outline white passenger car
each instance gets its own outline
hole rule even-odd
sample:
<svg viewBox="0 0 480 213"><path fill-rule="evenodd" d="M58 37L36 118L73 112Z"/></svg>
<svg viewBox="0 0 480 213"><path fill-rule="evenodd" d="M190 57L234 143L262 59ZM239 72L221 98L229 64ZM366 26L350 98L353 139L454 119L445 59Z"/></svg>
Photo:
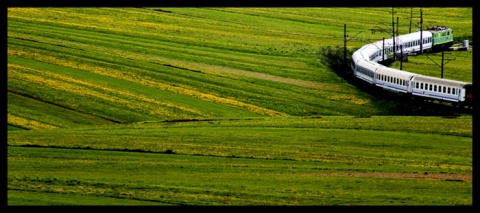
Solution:
<svg viewBox="0 0 480 213"><path fill-rule="evenodd" d="M415 76L412 80L413 84L412 86L413 90L412 91L413 95L415 95L432 98L450 101L457 102L465 101L467 92L466 88L469 84L469 83L458 81L433 77L426 76L422 76L418 75L420 76Z"/></svg>
<svg viewBox="0 0 480 213"><path fill-rule="evenodd" d="M411 85L410 81L413 77L419 75L414 73L395 69L383 66L376 69L375 81L375 85L390 90L405 93L411 93Z"/></svg>

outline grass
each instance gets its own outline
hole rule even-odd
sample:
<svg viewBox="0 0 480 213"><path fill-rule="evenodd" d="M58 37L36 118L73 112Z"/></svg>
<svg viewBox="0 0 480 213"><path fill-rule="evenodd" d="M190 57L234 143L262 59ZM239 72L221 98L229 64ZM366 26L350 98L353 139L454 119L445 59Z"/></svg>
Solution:
<svg viewBox="0 0 480 213"><path fill-rule="evenodd" d="M8 205L157 205L192 206L243 205L293 206L418 205L472 205L472 114L427 109L422 105L400 102L405 99L385 98L350 84L316 57L320 49L327 46L343 46L344 23L350 39L347 45L349 51L388 35L370 33L369 29L378 26L390 29L391 8L68 8L7 8L7 25L7 115ZM426 26L435 23L452 27L457 38L472 38L472 8L422 8ZM464 81L472 81L472 50L461 52L451 52L444 74L445 78ZM439 76L438 55L410 57L408 62L402 64L404 69L426 75ZM409 29L406 18L410 16L410 8L394 8L400 19L399 34L406 34Z"/></svg>
<svg viewBox="0 0 480 213"><path fill-rule="evenodd" d="M130 199L164 205L378 205L471 205L472 132L465 131L471 123L471 118L411 117L385 117L359 118L344 116L317 118L290 117L286 118L215 119L185 122L150 122L125 125L105 125L97 127L65 128L52 130L16 131L9 132L9 189L12 202L22 197L16 193L24 192L64 194L70 196L86 195L77 205L87 202L92 194L103 198ZM452 127L449 132L434 127ZM105 205L117 205L115 200ZM420 126L432 126L427 129Z"/></svg>

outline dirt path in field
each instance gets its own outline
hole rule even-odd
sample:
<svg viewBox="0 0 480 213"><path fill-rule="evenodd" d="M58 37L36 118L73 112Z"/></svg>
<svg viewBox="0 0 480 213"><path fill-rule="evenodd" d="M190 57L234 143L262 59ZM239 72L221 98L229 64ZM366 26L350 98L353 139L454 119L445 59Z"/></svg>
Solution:
<svg viewBox="0 0 480 213"><path fill-rule="evenodd" d="M308 174L314 176L331 176L354 177L362 177L385 178L402 178L423 179L435 180L452 181L459 181L472 182L472 174L458 174L436 173L397 173L375 172L333 172L331 173L320 173Z"/></svg>
<svg viewBox="0 0 480 213"><path fill-rule="evenodd" d="M289 84L304 87L322 90L337 91L341 90L345 90L347 88L341 88L335 84L314 82L296 79L288 78L267 74L237 69L223 67L221 66L211 65L200 63L183 61L158 57L152 57L151 59L165 63L169 66L181 68L182 65L197 68L195 71L202 72L202 70L211 70L224 73L249 77L255 78L277 82Z"/></svg>
<svg viewBox="0 0 480 213"><path fill-rule="evenodd" d="M333 84L324 84L307 81L296 79L288 78L277 76L261 73L255 72L236 69L222 67L218 66L202 64L196 64L196 66L203 67L205 68L231 74L238 75L255 78L289 84L304 87L325 90L330 90L334 91L334 90L338 91L340 89L337 85Z"/></svg>

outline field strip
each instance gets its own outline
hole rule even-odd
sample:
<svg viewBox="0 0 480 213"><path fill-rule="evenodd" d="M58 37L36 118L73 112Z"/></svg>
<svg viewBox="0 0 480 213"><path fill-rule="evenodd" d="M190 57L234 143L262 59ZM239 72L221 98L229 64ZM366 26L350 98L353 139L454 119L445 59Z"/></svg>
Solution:
<svg viewBox="0 0 480 213"><path fill-rule="evenodd" d="M243 70L223 67L219 66L203 64L192 62L182 62L185 64L196 67L212 70L218 71L226 73L238 75L266 80L293 85L310 88L317 89L338 91L339 87L335 85L332 90L332 85L323 85L316 83L308 81L301 80L277 76L261 73Z"/></svg>
<svg viewBox="0 0 480 213"><path fill-rule="evenodd" d="M198 110L166 101L162 101L153 99L146 96L141 95L132 93L126 90L123 90L119 88L113 88L105 87L101 85L83 81L73 78L57 74L51 73L47 71L43 70L38 70L23 66L14 64L8 64L9 68L12 67L20 68L24 70L28 70L46 78L60 80L72 84L74 83L85 87L85 91L88 88L94 88L106 93L114 94L119 97L123 97L123 99L130 99L137 102L144 103L150 103L167 108L174 108L196 114L203 115L204 113ZM156 110L151 108L149 112L153 112ZM167 113L167 111L162 111L162 113Z"/></svg>
<svg viewBox="0 0 480 213"><path fill-rule="evenodd" d="M232 106L236 108L243 109L263 115L276 116L287 116L287 114L250 104L227 98L220 97L210 94L203 93L198 91L182 87L162 83L143 77L138 76L133 73L124 73L120 71L86 64L77 64L67 60L63 60L58 58L39 54L39 53L26 52L22 50L18 51L9 48L8 54L10 55L28 58L71 68L85 71L111 77L121 79L132 82L138 83L143 85L190 96L213 102ZM112 98L96 92L96 97L103 97L107 100ZM76 92L79 94L86 92L77 88ZM45 82L55 83L56 82L46 80ZM61 88L63 84L57 86ZM67 91L72 93L73 91Z"/></svg>
<svg viewBox="0 0 480 213"><path fill-rule="evenodd" d="M146 54L131 53L128 55L134 55L145 60L155 62L160 62L168 64L168 65L180 68L196 70L209 74L215 74L215 72L221 72L221 73L237 75L271 81L304 87L323 90L330 91L338 91L342 88L334 84L323 84L307 81L296 79L288 78L267 74L250 71L243 70L219 66L200 63L183 61L161 57L148 55ZM122 52L120 55L126 56L123 51L107 48L109 52Z"/></svg>
<svg viewBox="0 0 480 213"><path fill-rule="evenodd" d="M58 128L58 127L51 125L39 122L40 121L37 121L25 118L10 114L7 114L7 123L10 124L21 127L21 128L32 129L51 129Z"/></svg>
<svg viewBox="0 0 480 213"><path fill-rule="evenodd" d="M120 121L118 121L111 118L83 111L66 106L56 103L50 101L46 101L41 99L37 97L32 96L32 95L17 91L8 89L8 92L17 94L24 97L32 99L49 104L59 107L69 110L70 110L83 114L92 116L97 117L101 119L115 123L123 123Z"/></svg>
<svg viewBox="0 0 480 213"><path fill-rule="evenodd" d="M219 66L200 63L183 61L161 57L148 55L146 54L130 53L128 54L136 57L131 59L143 58L141 59L153 62L157 62L167 63L164 65L168 65L180 68L196 70L209 74L215 74L217 72L233 75L237 75L271 81L304 87L323 90L328 91L338 91L342 88L334 84L322 84L314 82L282 77L278 76L255 72ZM111 53L115 52L122 56L126 56L124 52L120 50L108 48L101 48L104 49L109 49L106 51Z"/></svg>
<svg viewBox="0 0 480 213"><path fill-rule="evenodd" d="M62 35L64 39L58 39L46 36L48 35L52 36L49 31L45 31L45 28L33 25L27 25L29 30L24 30L21 32L14 32L13 30L8 32L8 37L34 42L47 43L53 45L69 48L85 50L88 49L96 49L100 46L118 46L115 44L120 43L124 46L126 45L158 51L175 52L177 56L180 52L183 55L193 55L218 59L224 60L233 63L240 63L245 62L255 64L261 64L265 66L269 66L269 69L281 69L285 68L297 70L297 69L313 71L304 62L295 60L287 60L289 61L267 58L260 58L256 55L249 53L236 52L232 54L230 53L217 52L217 49L205 47L201 49L180 47L171 45L174 43L168 43L165 41L157 41L153 43L144 38L138 38L130 40L126 40L117 35L109 35L108 37L94 33L84 34L71 29L62 28ZM87 45L93 40L101 43ZM164 54L169 55L169 53L165 53Z"/></svg>
<svg viewBox="0 0 480 213"><path fill-rule="evenodd" d="M320 173L308 174L308 176L331 176L354 177L362 177L385 178L402 178L425 179L434 180L453 181L461 181L472 182L472 174L459 174L437 173L407 173L373 172L350 172L346 173L334 172L329 173Z"/></svg>
<svg viewBox="0 0 480 213"><path fill-rule="evenodd" d="M115 53L115 55L137 60L146 60L146 61L167 63L166 65L187 69L195 69L204 73L225 76L214 72L220 72L226 74L230 74L237 75L271 81L304 87L332 91L339 91L340 87L334 84L322 84L314 82L296 79L282 77L273 75L250 71L219 66L200 63L194 62L190 62L167 58L163 57L153 56L146 54L128 52L128 54L122 50L111 48L95 46L95 50L99 51L109 54ZM91 47L90 45L77 43L78 42L71 42L65 41L66 44L70 46L72 45L77 46L81 48L87 49ZM21 35L15 35L19 38L23 38Z"/></svg>
<svg viewBox="0 0 480 213"><path fill-rule="evenodd" d="M144 103L152 103L157 107L151 108L153 107L148 108L147 113L154 115L169 115L174 112L168 108L177 108L186 111L201 114L202 112L182 106L178 106L172 103L159 101L136 94L132 94L127 91L105 87L71 78L51 73L41 70L37 70L14 64L9 64L8 67L10 76L17 76L26 81L48 86L68 93L72 93L83 96L87 96L101 99L104 101L123 105L131 109L138 109L147 108ZM19 74L16 70L30 71L32 74L24 72Z"/></svg>

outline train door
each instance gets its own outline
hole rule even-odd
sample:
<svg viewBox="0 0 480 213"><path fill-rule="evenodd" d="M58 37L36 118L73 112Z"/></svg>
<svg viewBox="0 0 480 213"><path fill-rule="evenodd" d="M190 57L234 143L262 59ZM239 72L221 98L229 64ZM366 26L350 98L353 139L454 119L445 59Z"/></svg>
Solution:
<svg viewBox="0 0 480 213"><path fill-rule="evenodd" d="M463 102L464 100L465 102L465 98L466 90L464 88L460 88L458 92L458 100Z"/></svg>

